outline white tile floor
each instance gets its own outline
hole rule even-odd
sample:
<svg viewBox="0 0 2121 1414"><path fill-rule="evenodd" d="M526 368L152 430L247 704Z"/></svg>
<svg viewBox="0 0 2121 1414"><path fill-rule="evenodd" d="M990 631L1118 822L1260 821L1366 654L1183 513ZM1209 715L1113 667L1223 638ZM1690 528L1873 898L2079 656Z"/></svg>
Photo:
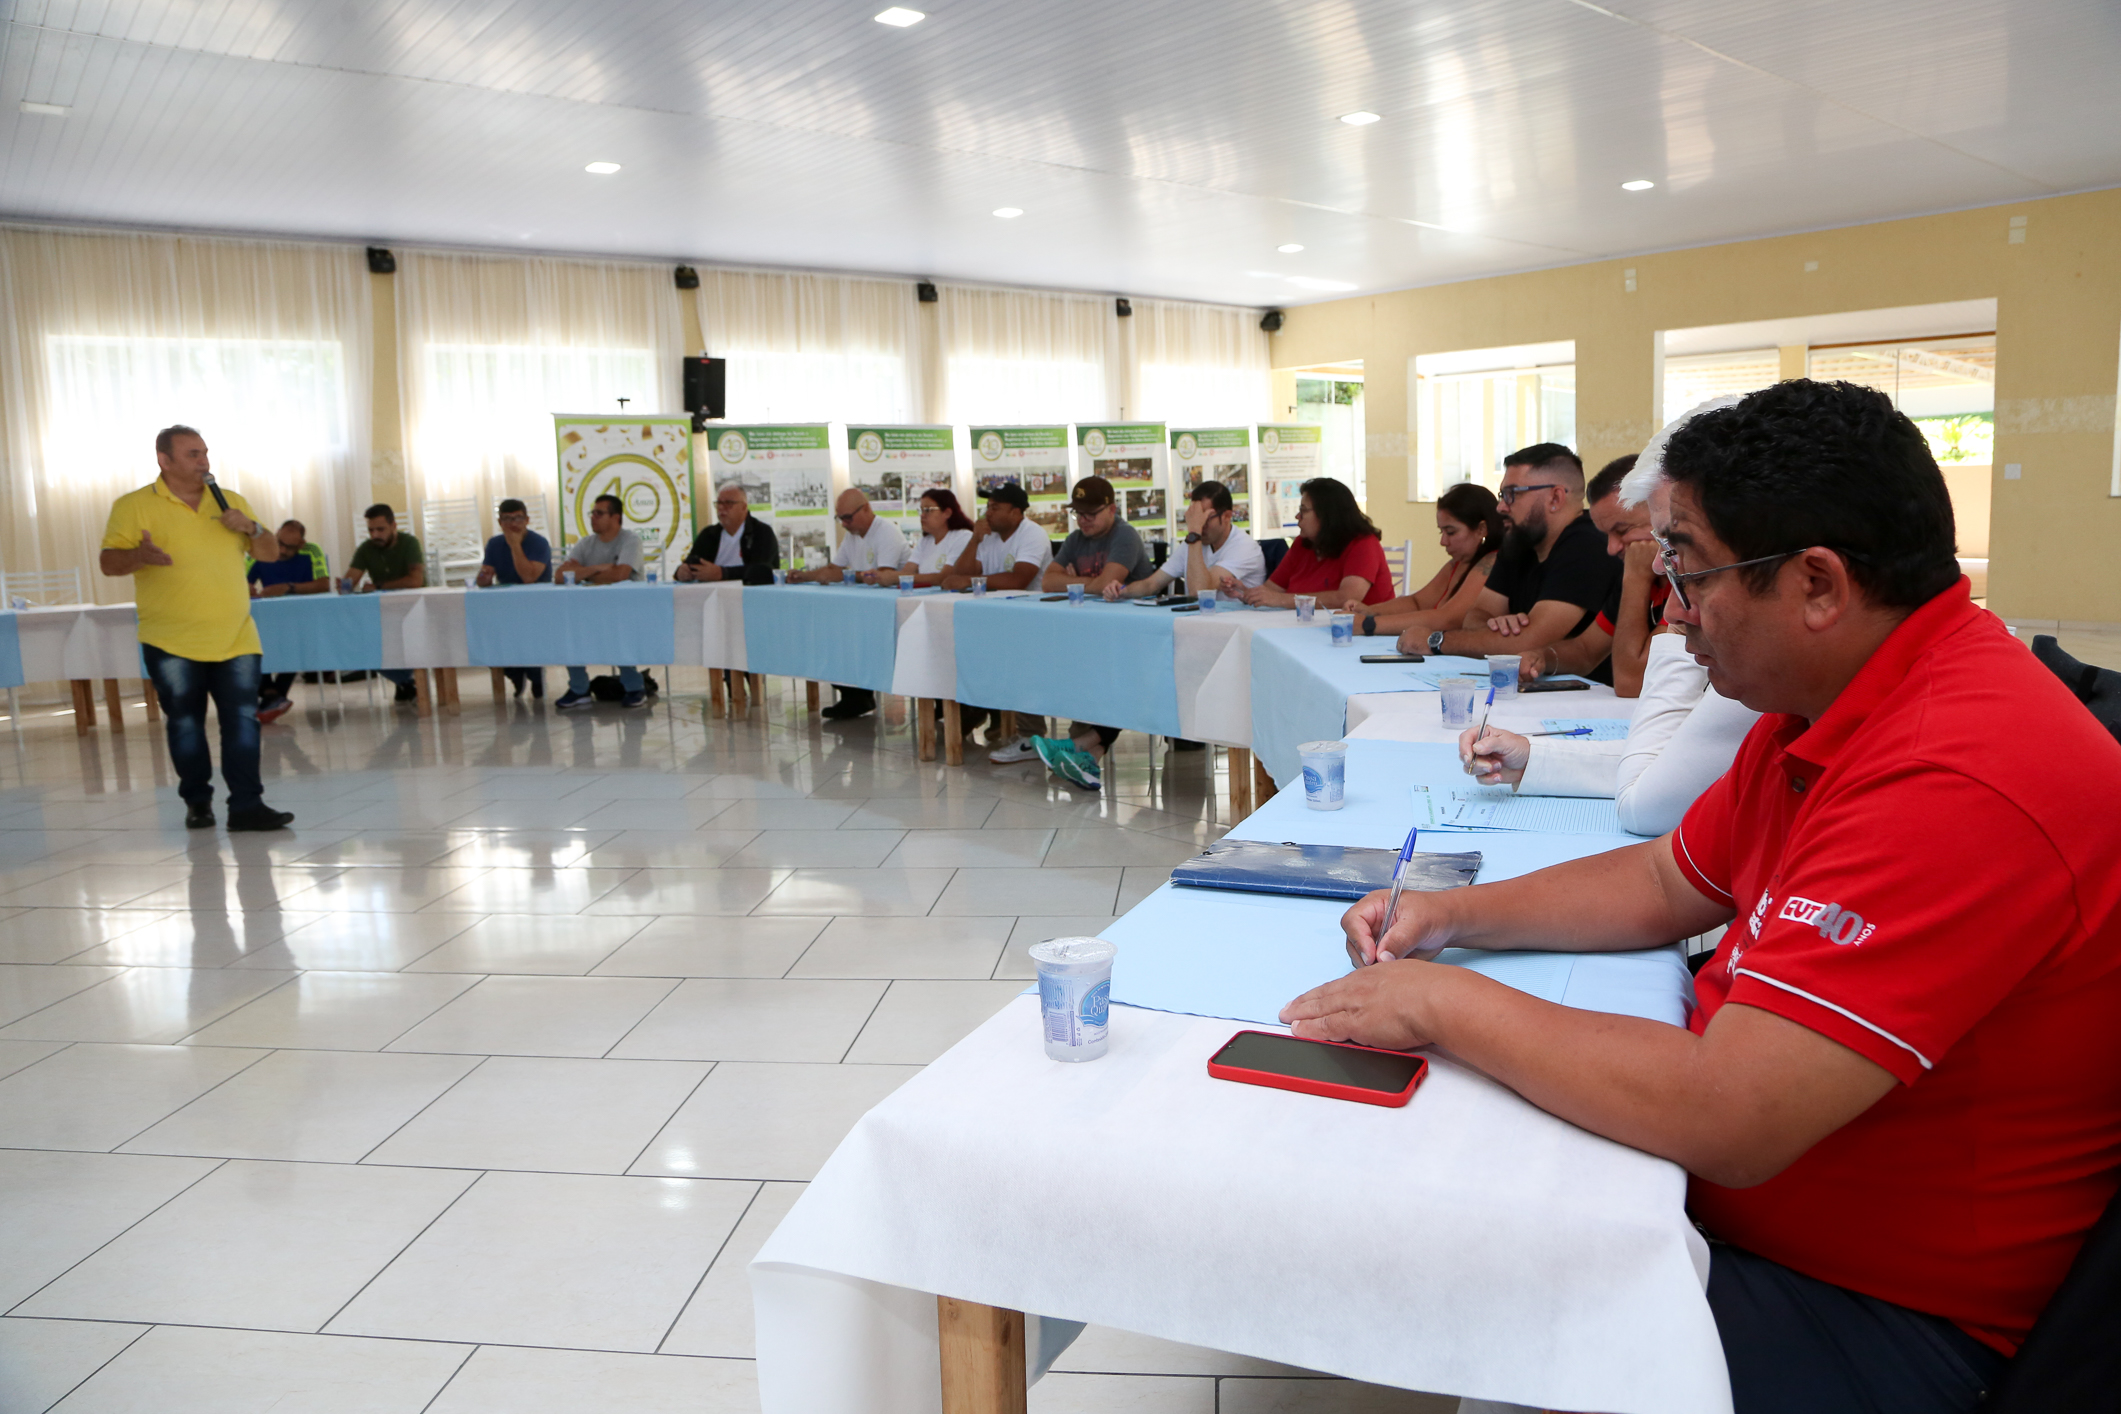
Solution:
<svg viewBox="0 0 2121 1414"><path fill-rule="evenodd" d="M1142 738L1125 737L1103 795L1067 789L1030 765L919 763L900 701L878 719L836 726L802 714L784 681L748 722L706 719L700 673L678 669L674 696L651 713L558 717L543 707L491 703L467 673L463 715L426 720L313 686L265 737L270 801L299 815L294 832L268 838L185 832L163 745L134 704L125 734L75 737L69 717L46 712L0 740L0 1414L294 1409L320 1414L755 1410L747 1262L856 1118L1022 989L1030 942L1100 928L1227 825L1226 794L1207 753L1174 753L1154 772ZM1040 1413L1343 1414L1449 1410L1448 1402L1112 1331L1091 1330L1031 1397Z"/></svg>

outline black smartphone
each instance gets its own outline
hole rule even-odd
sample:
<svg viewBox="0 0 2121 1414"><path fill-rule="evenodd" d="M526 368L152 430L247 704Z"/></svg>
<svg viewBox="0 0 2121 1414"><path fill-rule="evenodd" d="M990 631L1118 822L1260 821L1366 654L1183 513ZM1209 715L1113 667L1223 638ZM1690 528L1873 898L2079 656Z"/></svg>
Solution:
<svg viewBox="0 0 2121 1414"><path fill-rule="evenodd" d="M1066 593L1042 596L1039 602L1046 603L1061 602L1070 598Z"/></svg>
<svg viewBox="0 0 2121 1414"><path fill-rule="evenodd" d="M1424 661L1424 656L1420 654L1391 653L1362 655L1358 661L1367 664L1405 664L1420 663Z"/></svg>
<svg viewBox="0 0 2121 1414"><path fill-rule="evenodd" d="M1565 679L1542 679L1534 681L1521 683L1518 690L1522 694L1532 693L1588 690L1589 684L1581 681Z"/></svg>
<svg viewBox="0 0 2121 1414"><path fill-rule="evenodd" d="M1172 605L1172 612L1179 613L1198 612L1201 607L1196 601Z"/></svg>
<svg viewBox="0 0 2121 1414"><path fill-rule="evenodd" d="M1385 1106L1404 1106L1427 1073L1427 1060L1420 1056L1341 1043L1315 1041L1282 1034L1249 1030L1237 1033L1208 1060L1208 1071L1212 1077Z"/></svg>

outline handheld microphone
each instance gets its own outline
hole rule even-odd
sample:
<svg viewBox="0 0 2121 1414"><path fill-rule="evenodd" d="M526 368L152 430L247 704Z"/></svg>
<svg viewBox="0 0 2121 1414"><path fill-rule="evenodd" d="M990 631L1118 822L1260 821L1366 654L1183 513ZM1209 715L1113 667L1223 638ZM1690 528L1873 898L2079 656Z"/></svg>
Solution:
<svg viewBox="0 0 2121 1414"><path fill-rule="evenodd" d="M211 472L205 474L204 481L221 511L226 512L230 509L229 503L219 487Z"/></svg>

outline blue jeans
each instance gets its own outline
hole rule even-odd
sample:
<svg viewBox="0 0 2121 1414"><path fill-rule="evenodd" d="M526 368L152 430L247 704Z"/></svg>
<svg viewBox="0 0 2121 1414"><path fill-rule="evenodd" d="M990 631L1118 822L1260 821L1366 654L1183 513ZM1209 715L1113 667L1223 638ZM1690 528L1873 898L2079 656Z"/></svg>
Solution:
<svg viewBox="0 0 2121 1414"><path fill-rule="evenodd" d="M631 693L644 690L644 684L639 668L630 666L618 666L615 670L625 691ZM567 668L569 691L576 693L587 693L589 689L589 677L586 667L571 666Z"/></svg>
<svg viewBox="0 0 2121 1414"><path fill-rule="evenodd" d="M206 704L211 697L220 726L223 778L227 787L231 813L262 808L259 725L256 718L261 674L261 655L252 654L212 663L183 658L149 645L142 645L143 659L166 719L169 750L179 778L179 796L191 807L210 807L213 799L212 760L205 733Z"/></svg>

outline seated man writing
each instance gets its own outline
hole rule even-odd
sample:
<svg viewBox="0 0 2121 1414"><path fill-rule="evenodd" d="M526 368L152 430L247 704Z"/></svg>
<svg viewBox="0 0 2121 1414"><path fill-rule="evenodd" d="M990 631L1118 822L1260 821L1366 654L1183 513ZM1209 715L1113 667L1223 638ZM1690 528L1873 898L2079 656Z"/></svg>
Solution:
<svg viewBox="0 0 2121 1414"><path fill-rule="evenodd" d="M1407 896L1381 939L1383 894L1368 896L1343 921L1357 972L1294 1000L1283 1013L1301 1034L1396 1048L1435 1043L1562 1119L1681 1164L1692 1174L1689 1212L1712 1238L1708 1289L1740 1414L1973 1411L2049 1299L2117 1185L2121 1099L2121 747L1970 593L1955 564L1952 504L1920 431L1872 389L1795 379L1696 418L1670 438L1650 506L1672 592L1667 612L1719 691L1765 713L1727 772L1664 838L1491 885ZM1690 1028L1553 1006L1463 969L1421 961L1443 946L1619 951L1693 934L1732 924L1699 979ZM2023 752L2027 723L2037 723L2041 761Z"/></svg>
<svg viewBox="0 0 2121 1414"><path fill-rule="evenodd" d="M1565 447L1549 443L1526 448L1507 457L1498 500L1509 532L1491 573L1460 628L1430 630L1408 629L1399 638L1400 652L1474 656L1504 653L1533 653L1592 628L1621 572L1621 562L1608 556L1605 539L1583 510L1584 479L1580 460ZM1610 682L1601 654L1589 675ZM1506 615L1525 615L1523 622L1490 626Z"/></svg>

